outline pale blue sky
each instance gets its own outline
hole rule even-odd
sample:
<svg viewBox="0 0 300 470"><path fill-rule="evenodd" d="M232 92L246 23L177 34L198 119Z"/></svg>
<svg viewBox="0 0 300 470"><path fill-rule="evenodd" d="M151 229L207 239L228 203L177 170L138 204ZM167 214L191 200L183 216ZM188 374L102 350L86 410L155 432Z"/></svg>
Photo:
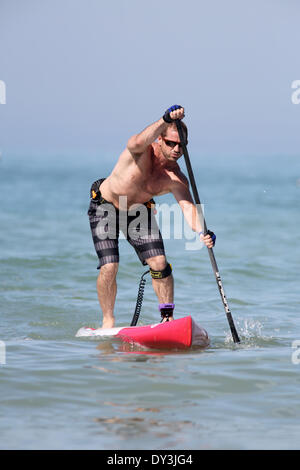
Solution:
<svg viewBox="0 0 300 470"><path fill-rule="evenodd" d="M0 80L5 81L7 89L6 104L0 106L0 147L2 154L37 155L43 158L72 155L77 159L100 155L105 159L118 154L131 134L138 132L162 115L166 107L176 103L186 107L186 121L190 130L190 149L200 155L271 155L300 154L300 106L291 103L292 82L300 78L300 5L298 0L218 0L214 1L138 0L0 0Z"/></svg>

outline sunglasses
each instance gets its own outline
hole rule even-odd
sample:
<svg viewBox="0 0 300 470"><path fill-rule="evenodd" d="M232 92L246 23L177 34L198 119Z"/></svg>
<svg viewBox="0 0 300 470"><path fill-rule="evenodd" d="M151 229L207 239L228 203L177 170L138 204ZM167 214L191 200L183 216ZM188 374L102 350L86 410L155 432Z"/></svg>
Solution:
<svg viewBox="0 0 300 470"><path fill-rule="evenodd" d="M182 147L181 142L179 142L168 140L163 138L163 139L167 146L172 147L170 148L174 148L178 145L180 147Z"/></svg>

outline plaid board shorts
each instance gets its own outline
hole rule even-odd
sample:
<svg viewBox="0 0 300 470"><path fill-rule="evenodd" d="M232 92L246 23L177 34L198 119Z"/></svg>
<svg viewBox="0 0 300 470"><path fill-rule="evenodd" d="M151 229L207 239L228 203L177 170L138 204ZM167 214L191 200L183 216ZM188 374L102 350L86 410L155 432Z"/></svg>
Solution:
<svg viewBox="0 0 300 470"><path fill-rule="evenodd" d="M136 207L133 215L132 211L121 211L113 206L113 204L102 198L99 187L105 178L95 181L91 188L91 199L88 211L90 226L95 249L99 259L98 270L102 266L108 263L119 263L119 234L121 230L127 240L134 248L142 264L147 265L145 260L152 257L160 255L165 255L164 243L154 215L152 207L149 207L146 203ZM95 193L96 188L98 189Z"/></svg>

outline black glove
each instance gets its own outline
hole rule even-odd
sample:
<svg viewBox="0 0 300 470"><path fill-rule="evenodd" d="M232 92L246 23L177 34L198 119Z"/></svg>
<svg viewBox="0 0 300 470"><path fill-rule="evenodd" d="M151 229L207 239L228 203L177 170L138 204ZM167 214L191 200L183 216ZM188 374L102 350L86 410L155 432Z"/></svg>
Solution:
<svg viewBox="0 0 300 470"><path fill-rule="evenodd" d="M172 123L174 121L170 116L170 114L171 112L181 108L183 107L180 105L174 105L169 108L168 108L163 116L163 118L166 123Z"/></svg>
<svg viewBox="0 0 300 470"><path fill-rule="evenodd" d="M216 239L216 235L212 232L213 231L207 230L207 234L211 236L213 242L213 246L215 246ZM205 234L201 231L200 233L199 231L199 235L203 234L201 235L203 235Z"/></svg>
<svg viewBox="0 0 300 470"><path fill-rule="evenodd" d="M216 236L212 231L208 230L207 230L207 234L211 236L213 243L214 246L215 244L216 240Z"/></svg>

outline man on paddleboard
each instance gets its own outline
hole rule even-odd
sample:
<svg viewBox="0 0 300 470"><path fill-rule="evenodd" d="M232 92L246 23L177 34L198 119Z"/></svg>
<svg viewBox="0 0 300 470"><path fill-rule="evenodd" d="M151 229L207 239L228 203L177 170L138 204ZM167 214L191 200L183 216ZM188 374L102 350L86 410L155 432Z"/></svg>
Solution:
<svg viewBox="0 0 300 470"><path fill-rule="evenodd" d="M184 119L184 108L175 104L166 111L163 117L129 139L111 174L94 182L91 188L91 200L88 212L95 249L99 259L100 272L97 281L98 296L103 315L102 328L113 328L115 323L114 310L117 289L116 278L119 261L118 241L120 228L134 248L142 264L149 266L154 290L158 298L162 321L173 320L174 292L172 269L166 258L163 241L154 216L154 204L153 197L169 193L173 194L181 209L190 227L199 234L200 238L208 248L213 248L216 236L210 231L204 236L198 213L190 192L188 180L182 172L177 162L183 153L175 121ZM135 231L129 230L138 212L144 213ZM187 144L188 131L185 124L181 122Z"/></svg>

